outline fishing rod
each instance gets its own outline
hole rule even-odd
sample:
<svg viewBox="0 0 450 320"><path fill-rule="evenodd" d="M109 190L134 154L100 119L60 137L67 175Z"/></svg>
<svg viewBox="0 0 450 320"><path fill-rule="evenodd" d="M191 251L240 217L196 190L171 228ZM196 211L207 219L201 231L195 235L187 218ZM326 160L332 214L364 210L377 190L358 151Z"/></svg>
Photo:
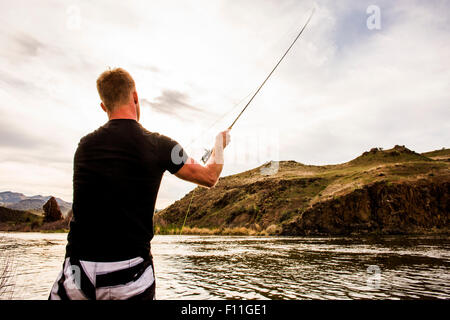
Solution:
<svg viewBox="0 0 450 320"><path fill-rule="evenodd" d="M315 8L313 8L311 13L309 17L304 25L294 40L286 51L269 74L258 88L251 98L233 122L228 128L228 130L231 130L237 121L245 111L258 93L259 93L262 88L274 72L294 45L305 29L306 28L315 12ZM205 149L205 154L201 157L202 162L206 164L212 153L212 149Z"/></svg>
<svg viewBox="0 0 450 320"><path fill-rule="evenodd" d="M266 78L258 88L251 98L233 122L228 128L228 130L231 130L237 121L245 111L258 93L259 93L262 88L274 72L294 45L305 29L306 28L315 12L315 8L313 8L311 13L309 17L304 25L294 40L286 51ZM189 214L194 195L195 189L192 192L192 194L183 223L182 227L181 227L179 235L181 236L183 229L185 225L188 214ZM206 152L201 159L203 163L206 163L210 157L212 153L212 149L205 149Z"/></svg>

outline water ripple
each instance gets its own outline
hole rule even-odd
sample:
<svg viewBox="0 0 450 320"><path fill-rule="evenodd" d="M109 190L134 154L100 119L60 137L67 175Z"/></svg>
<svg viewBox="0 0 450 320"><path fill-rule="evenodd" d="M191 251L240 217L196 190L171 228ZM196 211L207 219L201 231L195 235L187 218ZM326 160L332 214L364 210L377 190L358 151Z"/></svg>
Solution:
<svg viewBox="0 0 450 320"><path fill-rule="evenodd" d="M376 238L277 237L156 236L152 243L157 283L157 298L162 299L450 299L450 238L434 236L393 236ZM67 234L12 233L0 233L0 262L8 257L12 259L14 290L12 299L46 299L62 264ZM4 299L10 296L0 296Z"/></svg>

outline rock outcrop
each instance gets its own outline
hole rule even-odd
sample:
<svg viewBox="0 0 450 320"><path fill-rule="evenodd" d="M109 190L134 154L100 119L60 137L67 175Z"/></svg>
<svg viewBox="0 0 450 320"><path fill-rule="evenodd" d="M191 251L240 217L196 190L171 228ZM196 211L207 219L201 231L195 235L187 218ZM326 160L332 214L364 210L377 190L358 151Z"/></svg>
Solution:
<svg viewBox="0 0 450 320"><path fill-rule="evenodd" d="M282 226L281 234L286 235L340 235L373 233L384 234L402 234L425 233L435 230L444 231L450 229L450 182L435 182L427 180L423 180L412 183L391 184L384 182L378 182L371 185L367 185L344 196L335 199L317 203L292 220Z"/></svg>
<svg viewBox="0 0 450 320"><path fill-rule="evenodd" d="M51 222L58 221L63 219L63 216L58 204L55 198L51 197L45 204L43 207L44 213L44 222Z"/></svg>

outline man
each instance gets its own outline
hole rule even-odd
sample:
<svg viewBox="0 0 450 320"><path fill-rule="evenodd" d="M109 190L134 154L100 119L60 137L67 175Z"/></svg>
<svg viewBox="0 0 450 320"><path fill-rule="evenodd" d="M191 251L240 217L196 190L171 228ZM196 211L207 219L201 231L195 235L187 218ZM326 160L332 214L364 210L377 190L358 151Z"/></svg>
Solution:
<svg viewBox="0 0 450 320"><path fill-rule="evenodd" d="M101 100L101 108L107 113L109 120L106 124L81 139L74 157L73 196L73 212L63 268L51 291L49 299L155 299L155 275L150 250L150 242L153 236L153 225L152 221L156 199L163 173L167 170L179 178L207 187L213 187L217 182L223 167L223 150L229 142L229 132L225 131L218 134L211 158L204 167L188 156L180 145L175 141L163 135L148 131L139 124L140 107L134 81L127 71L120 68L103 72L97 80L97 87Z"/></svg>

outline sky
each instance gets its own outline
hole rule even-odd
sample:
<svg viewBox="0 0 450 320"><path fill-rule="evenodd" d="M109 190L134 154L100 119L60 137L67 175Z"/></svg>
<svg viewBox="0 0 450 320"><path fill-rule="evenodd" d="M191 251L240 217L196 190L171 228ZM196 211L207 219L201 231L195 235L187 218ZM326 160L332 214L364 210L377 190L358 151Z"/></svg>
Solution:
<svg viewBox="0 0 450 320"><path fill-rule="evenodd" d="M392 148L396 143L421 153L450 146L450 1L414 1L250 0L228 1L210 0L180 1L40 0L0 1L0 191L10 190L30 195L53 195L72 202L72 178L73 156L80 138L107 122L106 114L101 110L95 80L107 68L122 67L129 71L135 80L141 104L141 124L149 130L158 132L177 140L193 158L200 159L204 148L211 147L216 133L227 128L285 51L307 19L312 9L316 8L314 17L302 36L232 130L231 143L226 151L223 176L248 170L272 160L291 160L314 165L343 163L374 147ZM161 209L181 198L196 186L165 173L156 207Z"/></svg>

